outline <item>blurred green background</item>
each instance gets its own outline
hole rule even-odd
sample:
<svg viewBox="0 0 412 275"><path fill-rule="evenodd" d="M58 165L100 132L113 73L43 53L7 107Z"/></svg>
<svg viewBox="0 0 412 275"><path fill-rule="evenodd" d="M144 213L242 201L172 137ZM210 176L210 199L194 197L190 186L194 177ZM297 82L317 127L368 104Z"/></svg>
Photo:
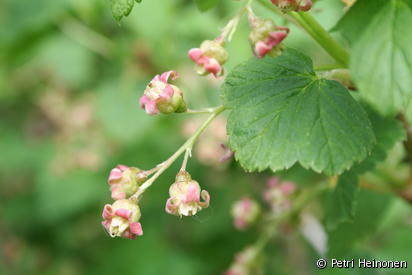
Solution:
<svg viewBox="0 0 412 275"><path fill-rule="evenodd" d="M149 117L137 104L145 86L155 74L174 69L182 75L178 82L192 109L219 105L219 80L197 76L187 55L188 50L199 45L202 40L214 38L229 19L240 7L240 1L221 0L217 7L205 13L200 12L192 0L143 0L119 25L111 16L108 0L84 0L2 0L0 7L0 274L136 274L201 275L220 274L230 265L234 253L255 240L259 231L255 228L247 232L238 232L233 227L230 212L231 202L250 192L258 199L270 174L246 174L234 162L223 166L216 163L220 156L215 154L216 159L201 156L201 151L218 150L220 140L211 133L208 148L200 148L190 161L188 168L194 178L211 193L212 206L195 217L179 219L164 212L169 187L181 163L175 163L147 192L141 204L144 236L133 241L107 237L101 225L101 212L104 204L111 202L107 179L110 169L119 163L144 169L152 168L173 153L185 140L184 128L190 115L176 115ZM390 203L376 234L356 247L353 255L412 260L411 212L408 205L396 198L386 198ZM298 229L277 239L268 249L266 274L318 274L314 264L317 254L301 236ZM226 46L230 55L227 70L252 56L247 39L249 29L244 18L231 43ZM286 45L296 48L311 56L317 65L332 63L323 50L301 31L293 28ZM315 15L325 27L331 28L343 12L343 4L339 1L323 0L315 4ZM285 175L300 184L310 184L313 175L297 167ZM257 15L275 17L256 3ZM278 24L284 23L277 17Z"/></svg>

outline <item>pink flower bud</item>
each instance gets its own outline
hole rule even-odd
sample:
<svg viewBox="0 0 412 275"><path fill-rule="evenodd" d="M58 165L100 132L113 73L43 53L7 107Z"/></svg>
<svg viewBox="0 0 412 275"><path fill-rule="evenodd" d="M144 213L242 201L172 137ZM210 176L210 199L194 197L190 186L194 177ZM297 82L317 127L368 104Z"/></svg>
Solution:
<svg viewBox="0 0 412 275"><path fill-rule="evenodd" d="M311 0L271 0L271 2L280 8L283 12L296 11L306 11L310 10L313 4Z"/></svg>
<svg viewBox="0 0 412 275"><path fill-rule="evenodd" d="M116 200L112 205L108 204L107 203L104 207L102 216L104 220L102 223L104 228L108 232L111 237L121 237L130 239L134 239L138 236L143 235L141 224L138 222L141 216L140 210L137 204L127 199Z"/></svg>
<svg viewBox="0 0 412 275"><path fill-rule="evenodd" d="M174 215L182 216L191 216L196 214L200 210L209 206L210 197L209 193L205 190L201 190L200 185L196 181L192 180L190 174L185 171L180 171L176 177L176 182L171 185L169 190L170 198L167 200L165 209L167 213Z"/></svg>
<svg viewBox="0 0 412 275"><path fill-rule="evenodd" d="M249 20L252 30L249 36L249 39L252 45L253 51L256 57L263 58L267 54L274 56L280 55L283 47L280 43L286 38L289 32L288 28L275 25L272 20L268 19L262 19L254 16L250 16Z"/></svg>
<svg viewBox="0 0 412 275"><path fill-rule="evenodd" d="M232 215L234 218L234 224L237 229L242 230L246 229L248 227L256 221L260 213L260 207L258 203L248 197L245 197L240 200L234 203L233 207L232 208Z"/></svg>
<svg viewBox="0 0 412 275"><path fill-rule="evenodd" d="M235 255L235 259L230 268L223 275L257 275L262 274L263 270L262 265L262 258L258 251L255 247L249 246L251 247L247 247Z"/></svg>
<svg viewBox="0 0 412 275"><path fill-rule="evenodd" d="M124 165L118 165L112 169L109 175L108 182L110 186L112 198L115 200L128 198L129 197L136 192L139 187L139 184L143 183L146 179L145 173L139 169L134 167L128 167Z"/></svg>
<svg viewBox="0 0 412 275"><path fill-rule="evenodd" d="M296 189L296 185L292 182L287 181L281 182L277 177L273 177L267 181L267 188L264 192L263 196L265 200L271 207L272 211L275 215L279 215L291 207L290 196L294 193Z"/></svg>
<svg viewBox="0 0 412 275"><path fill-rule="evenodd" d="M223 69L222 65L227 61L228 55L226 51L222 46L223 42L220 40L204 40L199 48L194 48L189 50L188 55L196 64L196 70L199 75L206 75L210 73L214 75L215 77L223 75Z"/></svg>
<svg viewBox="0 0 412 275"><path fill-rule="evenodd" d="M147 113L151 115L155 115L159 113L167 114L176 112L178 113L185 112L187 108L185 102L183 98L183 92L177 87L168 83L169 77L173 80L178 79L178 74L174 71L168 71L154 77L145 89L144 94L140 99L140 105Z"/></svg>

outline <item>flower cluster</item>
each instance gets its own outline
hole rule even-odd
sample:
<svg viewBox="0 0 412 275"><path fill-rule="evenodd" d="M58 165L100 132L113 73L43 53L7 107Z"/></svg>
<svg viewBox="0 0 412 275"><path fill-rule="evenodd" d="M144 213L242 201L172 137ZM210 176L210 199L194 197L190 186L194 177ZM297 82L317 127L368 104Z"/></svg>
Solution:
<svg viewBox="0 0 412 275"><path fill-rule="evenodd" d="M144 182L146 178L146 172L134 167L128 167L123 165L119 165L112 169L109 175L108 182L110 186L112 197L115 201L113 204L105 204L102 215L104 220L102 223L105 229L111 237L121 237L130 239L134 239L143 234L142 228L139 222L141 215L140 209L135 200L130 198L139 188L140 184Z"/></svg>
<svg viewBox="0 0 412 275"><path fill-rule="evenodd" d="M183 98L183 92L177 87L168 83L169 79L174 80L178 78L178 74L174 71L168 71L154 77L147 86L144 92L144 94L140 99L140 105L148 114L153 115L160 114L158 113L168 114L176 112L178 113L185 112L187 109L186 104Z"/></svg>
<svg viewBox="0 0 412 275"><path fill-rule="evenodd" d="M176 182L171 185L169 190L170 198L167 200L165 209L167 213L178 216L191 216L196 214L200 210L209 206L210 198L209 193L205 190L201 190L200 186L197 182L193 180L188 172L182 170L177 174L176 178Z"/></svg>
<svg viewBox="0 0 412 275"><path fill-rule="evenodd" d="M228 57L227 51L224 49L223 45L224 43L222 39L217 39L215 40L206 40L201 43L200 48L194 48L188 51L188 55L196 64L196 70L199 75L206 75L210 73L216 77L222 75L224 71L222 65L227 61Z"/></svg>
<svg viewBox="0 0 412 275"><path fill-rule="evenodd" d="M284 12L293 11L306 11L310 10L313 4L311 0L271 0L273 4L274 4L278 7Z"/></svg>
<svg viewBox="0 0 412 275"><path fill-rule="evenodd" d="M237 229L242 230L246 229L247 228L256 221L260 213L260 207L258 203L248 197L245 197L234 203L232 207L232 215L234 218L234 224Z"/></svg>
<svg viewBox="0 0 412 275"><path fill-rule="evenodd" d="M283 213L291 207L291 203L290 196L294 193L296 189L296 185L292 182L287 181L281 182L277 177L272 177L267 183L267 189L265 190L263 195L265 200L270 206L273 214L278 215Z"/></svg>
<svg viewBox="0 0 412 275"><path fill-rule="evenodd" d="M228 275L258 275L263 273L262 264L262 259L259 254L259 252L254 246L249 246L240 252L235 255L235 259L230 268L223 274Z"/></svg>
<svg viewBox="0 0 412 275"><path fill-rule="evenodd" d="M288 36L289 30L287 27L276 26L271 19L262 19L250 14L249 17L249 22L252 28L249 38L255 56L259 58L263 58L267 54L275 57L281 54L283 47L280 43Z"/></svg>

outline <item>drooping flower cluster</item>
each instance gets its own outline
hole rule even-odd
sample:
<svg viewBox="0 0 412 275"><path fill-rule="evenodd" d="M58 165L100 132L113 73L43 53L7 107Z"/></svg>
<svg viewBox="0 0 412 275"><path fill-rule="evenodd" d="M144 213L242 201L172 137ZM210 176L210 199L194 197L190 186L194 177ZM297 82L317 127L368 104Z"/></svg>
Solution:
<svg viewBox="0 0 412 275"><path fill-rule="evenodd" d="M252 246L248 246L240 252L235 255L235 259L230 268L223 275L258 275L263 273L262 264L262 260L261 256L256 248Z"/></svg>
<svg viewBox="0 0 412 275"><path fill-rule="evenodd" d="M227 61L228 57L227 51L223 47L224 42L223 39L217 39L213 40L206 40L201 43L200 48L193 48L189 50L188 55L196 64L196 70L199 75L206 75L210 73L216 77L222 75L224 71L222 65Z"/></svg>
<svg viewBox="0 0 412 275"><path fill-rule="evenodd" d="M200 186L197 182L193 180L188 172L184 171L180 171L176 177L176 182L171 185L169 190L170 198L167 200L165 209L167 213L178 216L191 216L196 214L200 210L209 206L210 198L209 193L205 190L201 190Z"/></svg>
<svg viewBox="0 0 412 275"><path fill-rule="evenodd" d="M280 43L288 36L289 30L287 27L276 26L274 22L270 19L262 19L257 17L252 14L249 14L249 22L252 30L249 36L249 40L252 46L253 51L256 57L263 58L267 54L275 57L281 54L283 47Z"/></svg>
<svg viewBox="0 0 412 275"><path fill-rule="evenodd" d="M291 203L290 196L294 193L296 189L296 185L292 182L287 181L281 182L277 177L273 177L268 180L266 189L263 195L265 200L270 206L273 214L278 215L283 213L291 207Z"/></svg>
<svg viewBox="0 0 412 275"><path fill-rule="evenodd" d="M296 11L306 11L310 10L313 4L311 0L271 0L273 4L274 4L280 8L283 12Z"/></svg>
<svg viewBox="0 0 412 275"><path fill-rule="evenodd" d="M134 167L128 167L124 165L119 165L112 169L109 175L108 181L111 191L111 196L116 201L112 204L105 204L102 215L104 220L102 223L105 229L111 237L121 237L130 239L134 239L143 234L142 228L139 222L141 215L140 209L136 201L130 198L139 188L140 184L144 182L147 176L146 172Z"/></svg>
<svg viewBox="0 0 412 275"><path fill-rule="evenodd" d="M178 74L174 71L168 71L154 77L147 86L144 92L144 94L140 99L140 106L150 115L155 115L161 113L165 114L186 112L187 108L186 104L183 98L183 93L178 87L168 83L169 79L174 80L178 78Z"/></svg>
<svg viewBox="0 0 412 275"><path fill-rule="evenodd" d="M259 204L255 201L248 197L243 197L243 198L233 204L232 209L232 215L234 218L234 224L237 229L242 230L243 230L247 228L256 221L260 213L260 208Z"/></svg>

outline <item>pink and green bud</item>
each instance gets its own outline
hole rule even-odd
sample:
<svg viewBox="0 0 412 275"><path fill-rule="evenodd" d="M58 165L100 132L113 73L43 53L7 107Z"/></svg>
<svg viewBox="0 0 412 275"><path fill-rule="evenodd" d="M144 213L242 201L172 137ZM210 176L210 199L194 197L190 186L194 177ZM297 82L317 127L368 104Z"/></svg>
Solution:
<svg viewBox="0 0 412 275"><path fill-rule="evenodd" d="M235 259L230 268L223 275L258 275L263 273L262 262L263 264L263 259L259 253L259 251L254 247L250 246L245 248L245 249L235 255Z"/></svg>
<svg viewBox="0 0 412 275"><path fill-rule="evenodd" d="M296 191L296 185L292 182L287 181L281 182L277 177L272 177L267 183L267 188L264 192L264 199L271 207L272 211L275 215L279 215L287 210L291 207L291 195Z"/></svg>
<svg viewBox="0 0 412 275"><path fill-rule="evenodd" d="M128 198L135 193L138 189L140 184L144 182L146 178L145 172L137 168L133 167L128 167L124 165L118 165L112 169L109 175L108 182L110 186L111 192L111 197L115 200L124 199Z"/></svg>
<svg viewBox="0 0 412 275"><path fill-rule="evenodd" d="M260 207L258 203L248 197L245 197L240 200L234 203L233 207L232 208L232 215L234 218L234 224L237 229L242 230L246 229L256 221L260 213Z"/></svg>
<svg viewBox="0 0 412 275"><path fill-rule="evenodd" d="M249 36L249 40L252 46L253 51L256 57L261 58L268 54L271 56L275 57L281 54L283 47L281 43L287 36L290 30L286 27L276 26L272 20L268 19L263 19L253 16L249 16L249 20L252 30Z"/></svg>
<svg viewBox="0 0 412 275"><path fill-rule="evenodd" d="M206 40L202 42L200 48L193 48L189 50L188 55L196 64L196 70L199 75L206 75L210 73L216 77L222 75L224 71L222 65L227 61L228 57L227 51L223 48L223 40L218 39L216 40Z"/></svg>
<svg viewBox="0 0 412 275"><path fill-rule="evenodd" d="M140 210L137 204L127 199L116 200L112 205L108 204L107 203L104 207L102 216L104 220L102 224L105 229L111 237L121 237L130 239L134 239L138 236L143 235L142 227L139 221L141 214Z"/></svg>
<svg viewBox="0 0 412 275"><path fill-rule="evenodd" d="M154 77L148 85L145 90L143 95L140 99L140 106L150 115L155 115L161 113L165 114L186 112L187 108L186 104L183 98L183 92L177 87L168 83L169 79L174 80L178 78L178 74L174 71L168 71Z"/></svg>
<svg viewBox="0 0 412 275"><path fill-rule="evenodd" d="M311 0L271 0L272 3L278 7L284 12L295 11L306 11L310 10L313 4Z"/></svg>
<svg viewBox="0 0 412 275"><path fill-rule="evenodd" d="M191 216L196 214L200 210L209 206L210 198L209 193L205 190L201 190L200 186L197 182L193 180L188 172L184 171L180 171L176 177L176 182L171 185L169 191L170 198L167 200L165 209L167 213L178 216Z"/></svg>

